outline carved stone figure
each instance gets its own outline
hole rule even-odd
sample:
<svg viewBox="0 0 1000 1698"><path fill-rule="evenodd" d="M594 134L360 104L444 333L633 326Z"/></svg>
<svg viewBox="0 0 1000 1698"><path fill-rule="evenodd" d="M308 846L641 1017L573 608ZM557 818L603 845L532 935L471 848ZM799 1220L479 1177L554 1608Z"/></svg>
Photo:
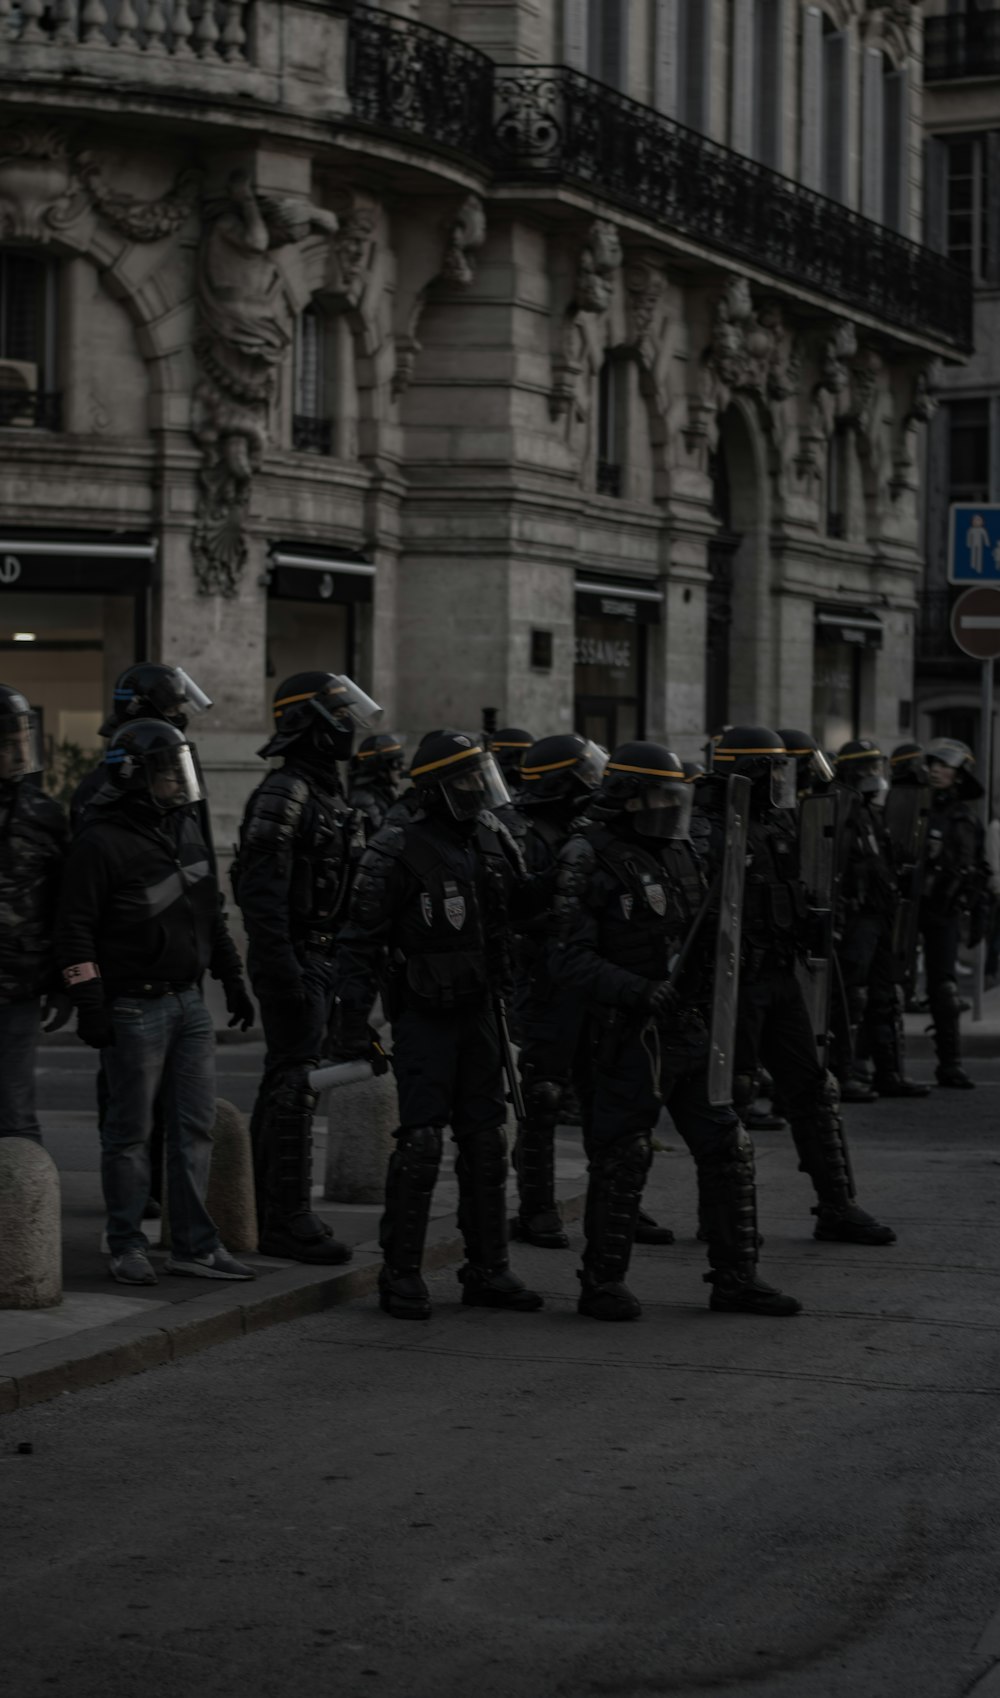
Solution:
<svg viewBox="0 0 1000 1698"><path fill-rule="evenodd" d="M447 244L441 274L448 282L462 286L469 286L475 278L474 253L483 246L486 236L486 217L483 203L477 195L471 193L464 201L449 228Z"/></svg>
<svg viewBox="0 0 1000 1698"><path fill-rule="evenodd" d="M244 524L253 474L259 467L268 442L268 419L277 384L277 370L292 341L292 320L282 275L272 256L274 250L306 241L314 228L333 235L338 228L335 216L304 201L257 196L245 171L236 171L230 176L228 198L209 211L197 261L196 286L199 320L196 353L205 375L196 389L192 432L202 452L200 488L192 550L199 593L235 596L246 560L247 546Z"/></svg>
<svg viewBox="0 0 1000 1698"><path fill-rule="evenodd" d="M586 242L580 254L577 271L575 307L578 312L602 313L610 307L614 275L621 266L623 257L618 231L611 222L598 219L591 225Z"/></svg>

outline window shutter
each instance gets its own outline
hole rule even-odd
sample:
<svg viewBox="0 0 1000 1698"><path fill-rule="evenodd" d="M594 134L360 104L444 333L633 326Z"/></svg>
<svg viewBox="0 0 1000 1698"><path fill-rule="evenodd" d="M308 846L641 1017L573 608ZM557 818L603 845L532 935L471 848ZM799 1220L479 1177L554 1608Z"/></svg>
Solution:
<svg viewBox="0 0 1000 1698"><path fill-rule="evenodd" d="M563 0L563 60L566 65L580 71L587 70L588 54L588 0Z"/></svg>
<svg viewBox="0 0 1000 1698"><path fill-rule="evenodd" d="M891 207L883 204L883 186L888 180L888 165L884 155L884 133L886 121L883 98L883 57L878 49L866 49L864 56L862 101L863 121L862 150L862 212L866 217L881 222L884 210L888 219Z"/></svg>
<svg viewBox="0 0 1000 1698"><path fill-rule="evenodd" d="M733 0L732 18L731 69L731 116L729 145L736 151L748 155L753 154L753 120L756 80L755 50L756 46L755 13L755 0Z"/></svg>
<svg viewBox="0 0 1000 1698"><path fill-rule="evenodd" d="M807 187L818 190L822 187L822 72L823 54L822 15L818 6L805 7L802 17L800 178Z"/></svg>
<svg viewBox="0 0 1000 1698"><path fill-rule="evenodd" d="M983 260L983 281L991 285L1000 284L1000 131L991 131L986 134L981 156L982 162L981 203L984 223Z"/></svg>
<svg viewBox="0 0 1000 1698"><path fill-rule="evenodd" d="M947 254L947 226L946 219L948 163L948 144L935 137L928 137L925 142L924 153L924 222L923 241L928 248L940 254Z"/></svg>
<svg viewBox="0 0 1000 1698"><path fill-rule="evenodd" d="M677 0L656 0L654 19L654 99L657 110L668 116L676 116L678 108L677 74L678 58L678 29Z"/></svg>
<svg viewBox="0 0 1000 1698"><path fill-rule="evenodd" d="M848 179L846 165L848 139L847 106L847 64L848 42L846 32L826 33L822 42L823 100L822 145L823 192L832 198L846 200Z"/></svg>

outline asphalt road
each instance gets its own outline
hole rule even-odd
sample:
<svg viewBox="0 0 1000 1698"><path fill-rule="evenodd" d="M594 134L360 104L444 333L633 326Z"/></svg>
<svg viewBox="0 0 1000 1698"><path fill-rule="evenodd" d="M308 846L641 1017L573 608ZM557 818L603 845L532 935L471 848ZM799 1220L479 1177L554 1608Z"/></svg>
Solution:
<svg viewBox="0 0 1000 1698"><path fill-rule="evenodd" d="M657 1159L651 1199L680 1235L673 1249L638 1251L631 1281L647 1307L639 1324L608 1328L574 1314L575 1255L521 1251L516 1263L547 1295L542 1314L511 1317L458 1308L453 1270L434 1277L435 1319L421 1327L388 1321L367 1299L0 1422L0 1691L22 1698L57 1692L83 1698L148 1690L226 1698L298 1698L302 1691L395 1698L644 1698L648 1694L769 1698L961 1698L1000 1655L1000 1629L982 1638L1000 1603L998 1254L1000 1064L977 1062L978 1092L855 1111L850 1122L863 1199L899 1228L900 1244L886 1251L820 1246L809 1239L808 1191L781 1133L758 1139L765 1274L803 1299L808 1312L790 1322L711 1316L706 1309L690 1161L675 1145Z"/></svg>

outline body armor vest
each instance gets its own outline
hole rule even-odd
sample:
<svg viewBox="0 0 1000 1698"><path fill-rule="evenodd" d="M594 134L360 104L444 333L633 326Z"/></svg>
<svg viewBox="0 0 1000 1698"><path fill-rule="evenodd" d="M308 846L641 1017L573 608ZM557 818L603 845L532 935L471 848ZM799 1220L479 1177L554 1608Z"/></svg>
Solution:
<svg viewBox="0 0 1000 1698"><path fill-rule="evenodd" d="M487 931L491 902L489 877L480 860L478 850L458 844L445 845L410 828L400 859L420 888L399 915L394 940L394 959L405 980L405 1000L425 1009L443 1012L468 1008L481 1001L489 989L489 940Z"/></svg>
<svg viewBox="0 0 1000 1698"><path fill-rule="evenodd" d="M649 979L665 979L668 974L670 962L700 905L704 887L693 856L680 844L665 845L658 849L620 839L602 826L586 833L599 863L619 887L598 917L600 926L600 953L612 963Z"/></svg>
<svg viewBox="0 0 1000 1698"><path fill-rule="evenodd" d="M775 946L783 953L792 950L799 928L808 917L807 895L799 873L798 846L792 831L767 816L749 821L748 860L743 913L744 939L751 945L770 949Z"/></svg>

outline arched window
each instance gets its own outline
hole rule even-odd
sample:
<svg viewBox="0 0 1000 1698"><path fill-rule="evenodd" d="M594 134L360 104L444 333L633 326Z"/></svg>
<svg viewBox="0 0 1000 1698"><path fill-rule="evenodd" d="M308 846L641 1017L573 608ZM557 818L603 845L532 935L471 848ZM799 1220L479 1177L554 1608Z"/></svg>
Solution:
<svg viewBox="0 0 1000 1698"><path fill-rule="evenodd" d="M300 450L330 454L332 429L327 400L326 343L324 318L314 303L310 303L299 316L296 324L294 354L294 387L292 433L293 447Z"/></svg>
<svg viewBox="0 0 1000 1698"><path fill-rule="evenodd" d="M57 273L55 264L30 252L15 250L0 251L0 426L59 428L59 398L56 388Z"/></svg>

